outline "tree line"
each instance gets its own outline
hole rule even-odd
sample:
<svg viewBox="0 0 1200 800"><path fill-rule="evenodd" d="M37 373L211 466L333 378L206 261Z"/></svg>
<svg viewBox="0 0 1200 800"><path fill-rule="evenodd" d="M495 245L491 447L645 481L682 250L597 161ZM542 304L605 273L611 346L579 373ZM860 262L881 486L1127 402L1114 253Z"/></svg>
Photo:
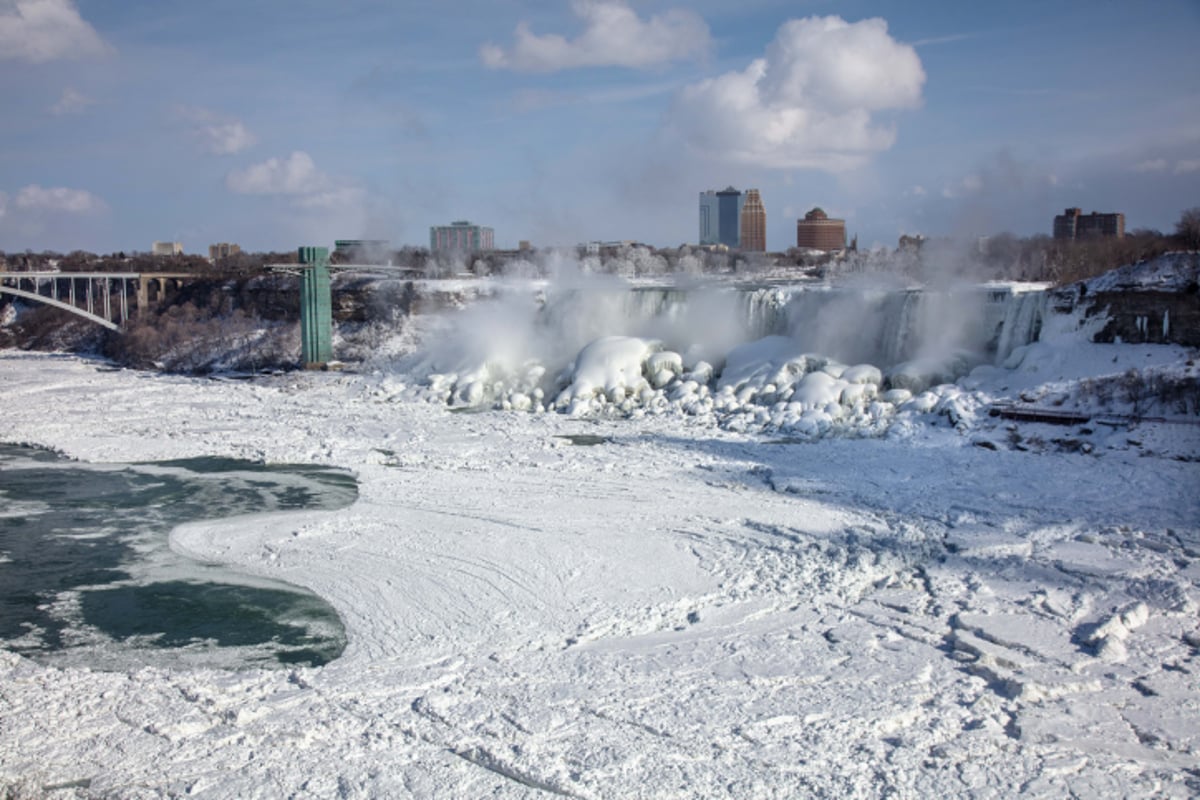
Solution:
<svg viewBox="0 0 1200 800"><path fill-rule="evenodd" d="M579 271L631 277L674 274L752 274L769 270L794 268L826 274L873 271L891 272L917 279L948 271L983 280L1024 280L1066 285L1173 250L1200 250L1200 207L1185 209L1171 234L1141 228L1123 236L1064 241L1043 234L1023 238L1006 232L969 242L903 236L895 250L852 250L825 254L794 249L779 253L755 254L686 245L668 249L633 243L606 247L595 253L582 247L539 251L497 251L462 254L434 253L423 247L404 247L375 255L375 260L411 269L414 277L439 278L461 275L513 275L521 277L552 277L565 261ZM0 270L33 271L56 269L63 272L176 272L223 278L247 278L262 273L268 265L296 263L297 251L240 253L212 260L198 255L155 256L147 253L116 253L100 255L78 250L63 254L50 251L0 254ZM340 256L334 252L330 261L339 264Z"/></svg>

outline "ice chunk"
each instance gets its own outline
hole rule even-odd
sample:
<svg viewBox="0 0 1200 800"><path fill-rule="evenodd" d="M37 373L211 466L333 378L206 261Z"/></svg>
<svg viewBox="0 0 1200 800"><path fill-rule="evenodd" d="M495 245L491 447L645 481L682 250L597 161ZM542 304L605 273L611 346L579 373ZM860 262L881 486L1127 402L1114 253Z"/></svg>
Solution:
<svg viewBox="0 0 1200 800"><path fill-rule="evenodd" d="M643 376L643 366L653 351L652 345L645 340L633 337L612 336L595 340L580 351L568 373L568 385L560 394L555 404L561 406L571 406L573 414L580 408L574 401L599 395L615 403L621 403L628 394L636 394L648 385Z"/></svg>
<svg viewBox="0 0 1200 800"><path fill-rule="evenodd" d="M891 389L881 396L882 401L895 405L901 405L912 399L912 392L906 389Z"/></svg>
<svg viewBox="0 0 1200 800"><path fill-rule="evenodd" d="M845 369L841 375L841 379L853 384L869 384L882 385L883 381L882 372L875 366L868 364L859 364Z"/></svg>
<svg viewBox="0 0 1200 800"><path fill-rule="evenodd" d="M683 373L683 362L682 357L678 353L667 351L661 351L650 355L646 360L646 369L648 373L654 374L664 370L676 375Z"/></svg>
<svg viewBox="0 0 1200 800"><path fill-rule="evenodd" d="M806 409L823 409L830 404L839 404L842 393L847 384L823 372L814 372L807 375L797 384L794 392L791 397L791 402L796 403Z"/></svg>
<svg viewBox="0 0 1200 800"><path fill-rule="evenodd" d="M729 352L717 388L728 386L738 387L750 382L757 376L761 384L777 370L778 366L800 355L797 343L788 337L780 336L770 336L740 345Z"/></svg>
<svg viewBox="0 0 1200 800"><path fill-rule="evenodd" d="M876 386L871 383L851 383L843 389L840 399L841 404L847 406L853 406L857 403L873 400L877 394Z"/></svg>

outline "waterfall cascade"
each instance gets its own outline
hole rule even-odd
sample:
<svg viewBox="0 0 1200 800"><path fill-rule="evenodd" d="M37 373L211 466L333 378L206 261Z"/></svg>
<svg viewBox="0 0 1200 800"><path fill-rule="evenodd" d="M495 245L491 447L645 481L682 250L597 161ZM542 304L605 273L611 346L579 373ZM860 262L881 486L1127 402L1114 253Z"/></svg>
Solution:
<svg viewBox="0 0 1200 800"><path fill-rule="evenodd" d="M1004 304L1005 314L996 337L994 364L1003 366L1014 350L1038 339L1047 305L1047 293L1043 291L1027 291L1023 292L1008 293L1007 300Z"/></svg>
<svg viewBox="0 0 1200 800"><path fill-rule="evenodd" d="M796 285L785 287L635 288L607 286L547 292L538 298L519 292L465 309L440 347L422 354L419 368L427 377L419 396L457 406L492 404L507 409L559 410L583 414L614 408L623 413L658 413L670 408L693 410L684 413L765 414L781 402L790 416L777 420L779 426L806 412L825 414L830 425L846 414L871 416L872 397L887 405L901 404L933 387L951 384L980 364L1003 363L1014 350L1039 336L1046 294L1013 287L966 287L952 291L856 289Z"/></svg>
<svg viewBox="0 0 1200 800"><path fill-rule="evenodd" d="M789 336L805 351L822 354L848 364L869 363L885 368L913 360L967 355L977 363L987 361L1001 365L1016 348L1037 340L1046 308L1046 292L1009 287L968 287L947 291L794 287L726 288L683 290L672 288L608 289L570 292L547 299L541 313L543 325L581 346L603 335L629 335L661 340L664 346L682 353L699 348L711 359L721 349L773 335Z"/></svg>

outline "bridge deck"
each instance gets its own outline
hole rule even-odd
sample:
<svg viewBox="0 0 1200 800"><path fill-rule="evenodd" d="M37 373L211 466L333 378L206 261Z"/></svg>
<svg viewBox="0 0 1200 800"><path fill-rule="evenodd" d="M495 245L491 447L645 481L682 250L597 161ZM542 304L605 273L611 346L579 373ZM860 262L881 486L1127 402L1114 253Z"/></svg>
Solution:
<svg viewBox="0 0 1200 800"><path fill-rule="evenodd" d="M51 271L16 271L0 270L0 293L50 305L78 315L112 330L116 330L130 319L128 297L129 285L134 284L136 292L136 306L146 305L150 283L155 280L160 280L160 291L167 288L161 281L193 279L201 277L193 273L151 272L73 272ZM48 285L48 294L43 294L44 287ZM102 288L96 288L96 283L103 283ZM117 296L115 304L112 297L115 291ZM83 291L77 291L79 285Z"/></svg>
<svg viewBox="0 0 1200 800"><path fill-rule="evenodd" d="M119 280L131 280L164 278L175 279L200 278L205 276L194 273L143 272L139 273L95 272L30 271L29 272L0 270L0 280L19 279L87 279L100 280L104 279Z"/></svg>

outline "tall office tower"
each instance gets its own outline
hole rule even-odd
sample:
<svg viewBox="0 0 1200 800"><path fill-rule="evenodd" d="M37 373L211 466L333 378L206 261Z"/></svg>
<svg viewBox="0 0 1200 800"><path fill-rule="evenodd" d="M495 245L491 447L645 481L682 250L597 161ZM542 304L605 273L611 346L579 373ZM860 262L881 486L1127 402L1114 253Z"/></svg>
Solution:
<svg viewBox="0 0 1200 800"><path fill-rule="evenodd" d="M740 247L743 251L766 252L766 213L758 189L749 189L746 193L740 216Z"/></svg>
<svg viewBox="0 0 1200 800"><path fill-rule="evenodd" d="M732 248L738 248L740 241L740 225L742 208L746 197L738 190L731 186L716 193L718 204L718 242Z"/></svg>
<svg viewBox="0 0 1200 800"><path fill-rule="evenodd" d="M709 190L699 193L699 244L704 245L718 244L718 203L715 190Z"/></svg>

